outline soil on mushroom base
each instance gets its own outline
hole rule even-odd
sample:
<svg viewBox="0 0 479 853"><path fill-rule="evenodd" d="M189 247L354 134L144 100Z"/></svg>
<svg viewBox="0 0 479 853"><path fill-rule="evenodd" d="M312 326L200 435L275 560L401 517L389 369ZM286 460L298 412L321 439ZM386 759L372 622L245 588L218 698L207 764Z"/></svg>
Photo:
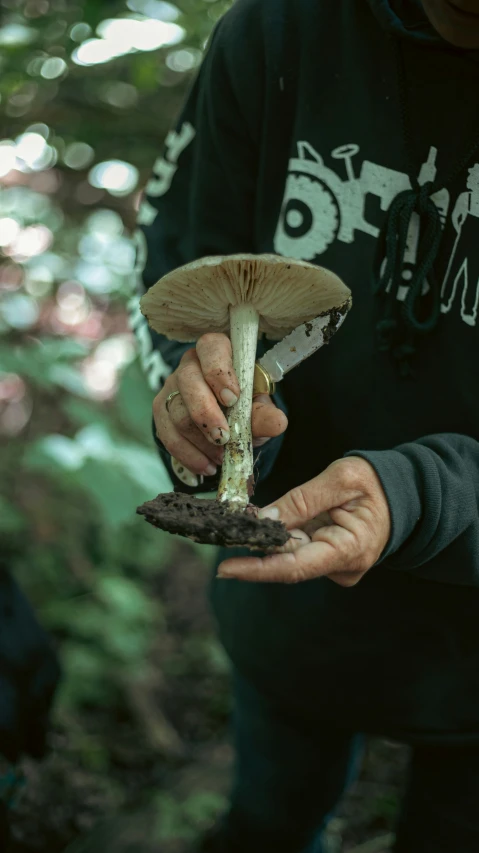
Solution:
<svg viewBox="0 0 479 853"><path fill-rule="evenodd" d="M138 514L143 515L149 523L167 532L190 538L199 543L227 547L236 547L243 546L264 551L283 546L289 539L288 531L281 522L257 518L257 507L250 506L244 511L231 511L226 504L212 500L200 499L179 493L162 494L138 508Z"/></svg>

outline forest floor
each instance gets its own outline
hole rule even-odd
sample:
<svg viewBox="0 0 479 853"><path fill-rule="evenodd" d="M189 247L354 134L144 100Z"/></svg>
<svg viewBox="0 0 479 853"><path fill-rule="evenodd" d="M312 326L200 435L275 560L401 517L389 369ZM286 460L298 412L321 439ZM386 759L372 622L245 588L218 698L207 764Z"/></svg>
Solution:
<svg viewBox="0 0 479 853"><path fill-rule="evenodd" d="M60 853L75 840L74 853L187 853L195 838L213 823L226 804L231 775L232 753L229 737L230 696L227 667L214 638L206 597L207 568L192 550L180 546L175 560L151 586L150 594L160 597L166 612L166 634L154 652L153 662L160 675L153 692L136 695L134 704L118 701L118 707L85 708L72 718L61 720L52 735L50 755L41 765L25 762L26 784L12 812L12 841L7 853ZM367 745L360 776L342 803L329 828L329 853L389 853L393 839L393 829L407 765L407 749L379 740L369 740ZM80 838L96 827L95 842L84 848Z"/></svg>

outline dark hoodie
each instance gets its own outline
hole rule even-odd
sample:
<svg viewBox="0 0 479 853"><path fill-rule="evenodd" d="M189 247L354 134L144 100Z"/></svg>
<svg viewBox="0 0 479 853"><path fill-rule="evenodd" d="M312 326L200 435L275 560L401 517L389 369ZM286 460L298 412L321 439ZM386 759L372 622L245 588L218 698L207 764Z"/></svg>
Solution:
<svg viewBox="0 0 479 853"><path fill-rule="evenodd" d="M478 53L455 50L434 33L416 0L239 0L218 27L179 123L156 167L139 215L148 248L143 280L147 288L169 269L205 254L272 251L325 265L342 277L352 290L355 307L342 330L329 346L286 377L280 391L291 422L285 439L271 442L261 456L257 503L269 502L348 453L362 454L375 467L388 497L392 519L392 536L379 563L356 588L345 590L324 579L292 588L217 582L212 593L224 643L237 667L262 687L318 719L353 729L379 732L409 740L479 739L479 329L479 166ZM414 338L413 376L402 378L392 353L378 348L377 327L392 307L399 317L425 250L418 215L412 216L394 281L375 294L375 273L385 269L381 252L392 202L401 193L434 181L434 210L439 212L440 247L417 308L419 318L426 316L436 286L441 308L431 330ZM170 366L175 367L185 347L155 337L155 345ZM137 320L145 365L159 374L162 368Z"/></svg>

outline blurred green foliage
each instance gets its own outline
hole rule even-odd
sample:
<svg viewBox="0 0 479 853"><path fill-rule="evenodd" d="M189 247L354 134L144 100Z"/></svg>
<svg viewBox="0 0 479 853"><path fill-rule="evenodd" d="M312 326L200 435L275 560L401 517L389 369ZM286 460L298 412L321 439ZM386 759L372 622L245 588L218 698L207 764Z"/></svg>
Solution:
<svg viewBox="0 0 479 853"><path fill-rule="evenodd" d="M195 562L205 587L212 550L179 545L135 516L136 506L171 486L151 439L151 392L139 367L124 307L133 287L135 250L131 238L141 191L199 63L212 27L231 3L226 0L1 0L0 68L0 562L13 571L32 600L42 621L58 641L65 676L57 705L57 719L67 727L79 762L106 771L110 748L89 732L82 714L91 710L136 716L148 747L170 758L182 754L181 736L158 704L164 672L180 680L198 671L224 677L225 662L207 627L176 643L170 661L164 649L172 647L162 578L166 569L180 559ZM212 809L207 795L203 813Z"/></svg>

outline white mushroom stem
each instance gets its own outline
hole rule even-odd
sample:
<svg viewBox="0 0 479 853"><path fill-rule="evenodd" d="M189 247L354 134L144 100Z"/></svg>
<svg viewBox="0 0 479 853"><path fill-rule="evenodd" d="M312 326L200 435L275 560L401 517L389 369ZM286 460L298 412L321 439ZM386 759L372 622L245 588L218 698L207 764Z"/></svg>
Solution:
<svg viewBox="0 0 479 853"><path fill-rule="evenodd" d="M253 395L253 386L258 336L259 314L251 304L242 304L230 307L230 332L233 356L233 364L239 383L241 391L238 403L229 410L227 418L230 430L230 440L226 445L218 496L218 501L230 503L232 510L244 510L250 501L253 484L253 456L251 422Z"/></svg>

